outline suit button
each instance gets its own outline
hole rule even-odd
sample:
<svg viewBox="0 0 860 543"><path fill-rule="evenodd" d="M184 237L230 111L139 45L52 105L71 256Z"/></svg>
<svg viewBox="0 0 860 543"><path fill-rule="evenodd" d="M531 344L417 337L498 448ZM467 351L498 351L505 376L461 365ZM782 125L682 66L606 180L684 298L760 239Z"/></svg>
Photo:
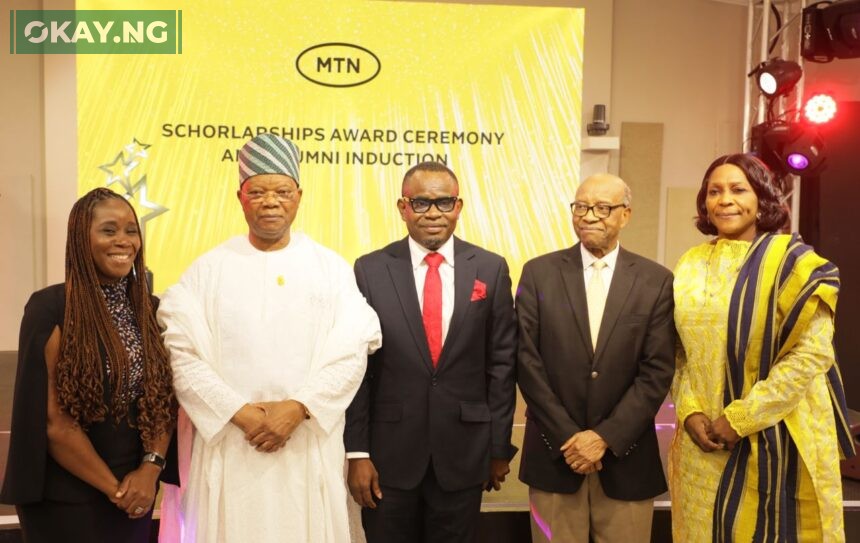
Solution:
<svg viewBox="0 0 860 543"><path fill-rule="evenodd" d="M437 381L435 377L431 379L431 386L434 387L437 385Z"/></svg>
<svg viewBox="0 0 860 543"><path fill-rule="evenodd" d="M599 375L600 374L596 371L592 371L590 375L591 379L596 379Z"/></svg>

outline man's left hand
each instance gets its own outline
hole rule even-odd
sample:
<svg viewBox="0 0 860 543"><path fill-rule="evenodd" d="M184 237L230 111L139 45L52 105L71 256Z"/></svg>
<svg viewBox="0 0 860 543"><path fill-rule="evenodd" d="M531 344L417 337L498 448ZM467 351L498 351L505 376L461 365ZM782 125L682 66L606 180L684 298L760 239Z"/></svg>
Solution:
<svg viewBox="0 0 860 543"><path fill-rule="evenodd" d="M306 408L299 402L292 399L278 402L262 402L253 404L253 406L262 408L267 414L260 425L247 432L246 439L261 452L273 452L283 447L293 432L306 419Z"/></svg>
<svg viewBox="0 0 860 543"><path fill-rule="evenodd" d="M501 489L501 485L505 480L507 474L510 473L509 460L497 459L493 458L490 462L490 467L489 480L484 483L484 490L488 492L493 490L497 491Z"/></svg>
<svg viewBox="0 0 860 543"><path fill-rule="evenodd" d="M591 430L586 430L575 434L564 443L561 448L566 462L572 470L577 471L589 466L598 465L603 457L608 446L606 442L595 432Z"/></svg>
<svg viewBox="0 0 860 543"><path fill-rule="evenodd" d="M713 441L724 444L728 450L732 450L741 438L732 427L725 416L726 415L722 415L713 421L708 437Z"/></svg>

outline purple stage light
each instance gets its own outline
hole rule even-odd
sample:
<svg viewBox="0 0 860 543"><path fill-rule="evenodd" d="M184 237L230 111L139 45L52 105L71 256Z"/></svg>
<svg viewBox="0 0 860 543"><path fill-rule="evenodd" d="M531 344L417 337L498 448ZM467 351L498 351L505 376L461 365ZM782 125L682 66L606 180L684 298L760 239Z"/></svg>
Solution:
<svg viewBox="0 0 860 543"><path fill-rule="evenodd" d="M802 154L798 153L790 153L786 160L790 167L796 170L802 170L808 167L809 163L809 159Z"/></svg>

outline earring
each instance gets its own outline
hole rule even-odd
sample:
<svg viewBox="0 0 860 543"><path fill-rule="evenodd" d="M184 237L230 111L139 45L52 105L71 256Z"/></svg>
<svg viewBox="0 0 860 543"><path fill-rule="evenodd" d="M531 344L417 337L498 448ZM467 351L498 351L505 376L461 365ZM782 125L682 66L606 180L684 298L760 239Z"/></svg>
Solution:
<svg viewBox="0 0 860 543"><path fill-rule="evenodd" d="M756 219L759 220L761 219L761 212L757 212L756 215Z"/></svg>

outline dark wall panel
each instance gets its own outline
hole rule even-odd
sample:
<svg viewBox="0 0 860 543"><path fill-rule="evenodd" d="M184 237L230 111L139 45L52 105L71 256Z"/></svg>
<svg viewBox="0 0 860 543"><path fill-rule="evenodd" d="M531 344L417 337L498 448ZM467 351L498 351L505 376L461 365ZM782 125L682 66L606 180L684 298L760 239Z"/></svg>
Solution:
<svg viewBox="0 0 860 543"><path fill-rule="evenodd" d="M800 234L810 243L814 245L820 254L834 262L840 268L841 286L836 319L836 350L845 384L849 408L860 411L860 102L841 102L836 119L822 129L822 136L826 144L827 167L818 178L803 178L801 189Z"/></svg>

